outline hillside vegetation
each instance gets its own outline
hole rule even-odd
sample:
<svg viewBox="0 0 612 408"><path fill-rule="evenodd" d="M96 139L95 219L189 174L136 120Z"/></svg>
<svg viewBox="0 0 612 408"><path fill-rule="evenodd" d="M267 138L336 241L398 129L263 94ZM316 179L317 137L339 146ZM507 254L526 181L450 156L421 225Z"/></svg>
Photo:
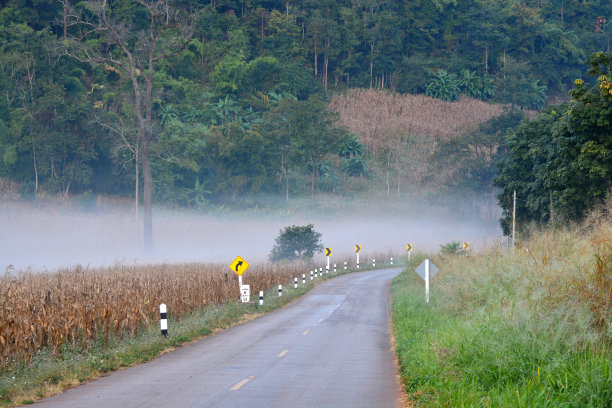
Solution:
<svg viewBox="0 0 612 408"><path fill-rule="evenodd" d="M426 255L417 256L392 285L394 330L403 381L410 401L430 407L469 406L522 407L611 407L612 402L612 222L609 206L605 216L591 216L588 222L561 230L533 230L530 238L523 241L515 252L497 249L469 256L433 256L433 261L441 271L433 278L430 304L425 304L423 282L413 269Z"/></svg>

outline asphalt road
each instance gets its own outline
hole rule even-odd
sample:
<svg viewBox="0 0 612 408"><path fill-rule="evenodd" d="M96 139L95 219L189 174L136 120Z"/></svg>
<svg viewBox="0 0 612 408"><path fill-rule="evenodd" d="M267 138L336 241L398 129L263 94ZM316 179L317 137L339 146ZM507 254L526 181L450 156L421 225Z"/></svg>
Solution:
<svg viewBox="0 0 612 408"><path fill-rule="evenodd" d="M39 407L229 407L281 407L285 408L316 407L400 407L401 394L390 336L389 282L401 269L395 268L348 274L322 283L297 301L281 309L163 355L148 363L122 370L39 402Z"/></svg>

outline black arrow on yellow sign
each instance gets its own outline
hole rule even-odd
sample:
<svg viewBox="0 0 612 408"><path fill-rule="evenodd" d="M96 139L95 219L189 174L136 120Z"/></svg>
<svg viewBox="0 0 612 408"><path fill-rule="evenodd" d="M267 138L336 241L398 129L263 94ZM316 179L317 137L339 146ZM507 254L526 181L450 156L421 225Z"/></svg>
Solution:
<svg viewBox="0 0 612 408"><path fill-rule="evenodd" d="M360 245L358 244L356 244L355 247L355 253L360 253L361 249Z"/></svg>
<svg viewBox="0 0 612 408"><path fill-rule="evenodd" d="M331 256L332 252L332 248L330 248L326 247L325 250L325 256L327 256L327 257Z"/></svg>

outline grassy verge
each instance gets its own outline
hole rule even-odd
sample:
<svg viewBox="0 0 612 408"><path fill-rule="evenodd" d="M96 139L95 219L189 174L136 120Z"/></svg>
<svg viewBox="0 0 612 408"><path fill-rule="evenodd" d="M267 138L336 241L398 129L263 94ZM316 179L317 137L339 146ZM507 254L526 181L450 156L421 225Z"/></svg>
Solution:
<svg viewBox="0 0 612 408"><path fill-rule="evenodd" d="M440 272L432 281L431 299L429 305L424 303L424 283L413 269L425 258L423 254L416 256L401 275L392 282L394 330L402 375L409 401L414 405L438 407L612 407L612 318L610 296L612 288L612 226L609 222L586 231L544 232L528 242L516 253L497 251L466 257L432 257Z"/></svg>
<svg viewBox="0 0 612 408"><path fill-rule="evenodd" d="M321 281L356 271L351 268L345 270L340 267L336 273L331 272L313 281L307 275L305 286L302 282L300 274L298 289L294 288L293 281L283 285L283 296L279 298L277 286L264 293L264 305L258 305L259 293L252 293L251 302L243 304L236 301L210 305L175 321L169 309L169 333L167 337L160 336L159 321L153 321L150 325L133 337L111 338L106 346L102 337L85 352L80 349L62 348L59 355L55 355L47 348L40 350L30 363L15 364L0 372L0 405L7 406L22 405L32 403L39 399L96 378L105 373L145 362L165 352L218 331L249 320L261 314L278 309L306 293ZM359 270L369 269L363 267Z"/></svg>

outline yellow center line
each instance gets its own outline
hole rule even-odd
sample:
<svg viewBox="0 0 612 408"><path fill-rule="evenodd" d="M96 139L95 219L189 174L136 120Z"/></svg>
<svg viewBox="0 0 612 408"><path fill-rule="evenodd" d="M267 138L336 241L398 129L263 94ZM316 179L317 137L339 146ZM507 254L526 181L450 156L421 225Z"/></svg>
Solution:
<svg viewBox="0 0 612 408"><path fill-rule="evenodd" d="M289 349L287 349L283 351L278 355L279 358L284 356L285 355L289 352Z"/></svg>
<svg viewBox="0 0 612 408"><path fill-rule="evenodd" d="M253 377L248 378L244 379L232 387L231 386L230 390L235 391L239 390L240 388L250 381Z"/></svg>

